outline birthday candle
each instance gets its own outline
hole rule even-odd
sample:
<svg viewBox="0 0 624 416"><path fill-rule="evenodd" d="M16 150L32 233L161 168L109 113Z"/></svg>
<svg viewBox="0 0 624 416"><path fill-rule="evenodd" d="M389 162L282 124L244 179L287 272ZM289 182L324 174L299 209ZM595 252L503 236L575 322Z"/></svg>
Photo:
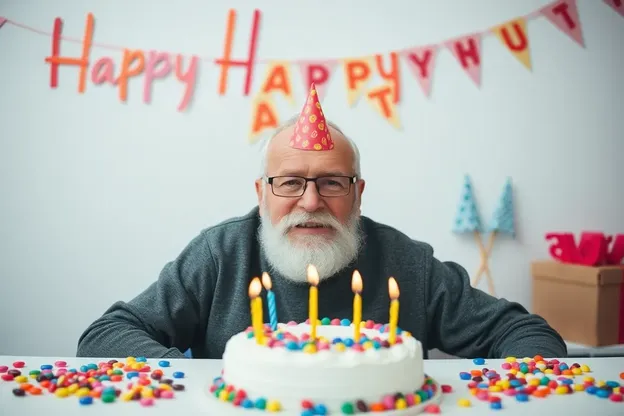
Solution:
<svg viewBox="0 0 624 416"><path fill-rule="evenodd" d="M263 272L262 277L262 282L264 287L267 291L267 298L268 308L269 312L270 324L272 331L277 331L277 315L275 301L275 296L272 290L272 282L270 277L267 272Z"/></svg>
<svg viewBox="0 0 624 416"><path fill-rule="evenodd" d="M262 300L260 294L262 286L259 278L255 277L251 282L249 288L249 296L251 299L250 303L251 309L252 326L257 344L262 344L264 339L263 322L263 317Z"/></svg>
<svg viewBox="0 0 624 416"><path fill-rule="evenodd" d="M395 344L396 338L397 327L399 310L399 300L398 300L400 292L396 280L391 276L388 281L389 295L391 300L390 305L390 310L389 314L390 318L389 325L389 334L388 341L391 345Z"/></svg>
<svg viewBox="0 0 624 416"><path fill-rule="evenodd" d="M362 302L361 293L363 286L362 279L360 273L356 270L354 270L352 278L352 291L354 292L353 309L354 340L355 342L359 342L360 338L360 329L362 317Z"/></svg>
<svg viewBox="0 0 624 416"><path fill-rule="evenodd" d="M310 339L315 342L316 339L316 332L318 317L318 290L317 286L319 282L319 278L317 270L313 265L309 265L307 269L307 279L310 284L309 297L309 319L311 328L310 331Z"/></svg>

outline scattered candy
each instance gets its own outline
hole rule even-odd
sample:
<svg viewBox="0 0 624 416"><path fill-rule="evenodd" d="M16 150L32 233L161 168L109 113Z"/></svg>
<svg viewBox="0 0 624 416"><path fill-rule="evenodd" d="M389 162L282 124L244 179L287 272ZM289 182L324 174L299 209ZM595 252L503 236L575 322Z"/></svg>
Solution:
<svg viewBox="0 0 624 416"><path fill-rule="evenodd" d="M485 364L485 359L481 358L477 358L473 359L474 364L477 365L481 365Z"/></svg>
<svg viewBox="0 0 624 416"><path fill-rule="evenodd" d="M459 399L457 404L461 407L470 407L471 405L471 404L470 400L461 398L463 399Z"/></svg>

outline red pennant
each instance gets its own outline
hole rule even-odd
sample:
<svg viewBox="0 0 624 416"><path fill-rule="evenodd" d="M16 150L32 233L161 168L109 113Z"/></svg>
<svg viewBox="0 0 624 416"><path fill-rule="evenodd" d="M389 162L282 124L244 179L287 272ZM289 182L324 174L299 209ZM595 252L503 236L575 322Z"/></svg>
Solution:
<svg viewBox="0 0 624 416"><path fill-rule="evenodd" d="M2 28L2 26L9 20L5 18L0 16L0 28Z"/></svg>
<svg viewBox="0 0 624 416"><path fill-rule="evenodd" d="M409 67L412 71L426 97L430 97L433 70L437 49L435 46L426 46L422 47L417 47L403 52L403 55L407 61Z"/></svg>
<svg viewBox="0 0 624 416"><path fill-rule="evenodd" d="M475 34L473 35L469 35L446 42L447 48L451 51L462 67L478 87L480 85L481 71L481 34Z"/></svg>
<svg viewBox="0 0 624 416"><path fill-rule="evenodd" d="M624 0L603 0L603 1L619 14L624 17Z"/></svg>
<svg viewBox="0 0 624 416"><path fill-rule="evenodd" d="M300 68L306 91L312 83L315 85L319 100L322 101L327 85L332 74L338 63L338 61L329 60L329 61L300 62Z"/></svg>
<svg viewBox="0 0 624 416"><path fill-rule="evenodd" d="M561 0L540 9L541 14L548 18L551 22L563 32L569 36L580 45L584 47L581 25L577 7L576 0Z"/></svg>

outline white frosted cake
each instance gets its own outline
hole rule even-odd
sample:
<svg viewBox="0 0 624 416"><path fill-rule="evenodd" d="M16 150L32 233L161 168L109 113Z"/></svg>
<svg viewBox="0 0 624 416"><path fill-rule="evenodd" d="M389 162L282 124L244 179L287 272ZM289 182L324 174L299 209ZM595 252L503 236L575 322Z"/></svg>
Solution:
<svg viewBox="0 0 624 416"><path fill-rule="evenodd" d="M412 335L399 329L392 345L388 341L387 326L368 321L362 326L359 342L354 342L354 328L348 320L326 319L316 327L316 342L310 340L311 327L307 324L279 324L277 331L272 331L266 324L264 339L258 343L251 328L234 336L227 342L223 358L223 371L220 377L214 379L210 390L215 396L236 406L274 411L285 410L305 415L328 414L350 414L365 411L388 411L405 409L425 403L435 395L437 388L431 379L424 374L422 345Z"/></svg>

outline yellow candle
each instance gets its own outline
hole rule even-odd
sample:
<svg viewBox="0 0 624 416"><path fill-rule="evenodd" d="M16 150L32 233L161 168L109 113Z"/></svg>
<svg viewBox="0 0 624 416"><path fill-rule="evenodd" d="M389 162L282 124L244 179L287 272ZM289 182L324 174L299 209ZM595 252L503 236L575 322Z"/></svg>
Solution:
<svg viewBox="0 0 624 416"><path fill-rule="evenodd" d="M249 289L249 296L251 299L251 316L252 326L257 343L262 344L264 339L263 322L263 315L262 300L260 294L262 287L259 277L255 277L250 284Z"/></svg>
<svg viewBox="0 0 624 416"><path fill-rule="evenodd" d="M318 290L317 286L319 282L319 276L317 270L313 265L309 265L307 269L307 279L310 284L309 299L309 319L311 328L310 331L310 338L312 341L316 340L316 332L318 317Z"/></svg>
<svg viewBox="0 0 624 416"><path fill-rule="evenodd" d="M363 288L362 278L359 272L355 270L352 277L352 291L354 292L353 309L354 340L355 342L359 342L360 338L360 327L362 319L362 303L361 292Z"/></svg>
<svg viewBox="0 0 624 416"><path fill-rule="evenodd" d="M389 325L389 334L388 341L390 345L395 345L398 320L399 310L399 300L398 300L400 292L396 281L393 277L390 277L388 282L389 294L391 300L390 307L389 318L390 316Z"/></svg>

